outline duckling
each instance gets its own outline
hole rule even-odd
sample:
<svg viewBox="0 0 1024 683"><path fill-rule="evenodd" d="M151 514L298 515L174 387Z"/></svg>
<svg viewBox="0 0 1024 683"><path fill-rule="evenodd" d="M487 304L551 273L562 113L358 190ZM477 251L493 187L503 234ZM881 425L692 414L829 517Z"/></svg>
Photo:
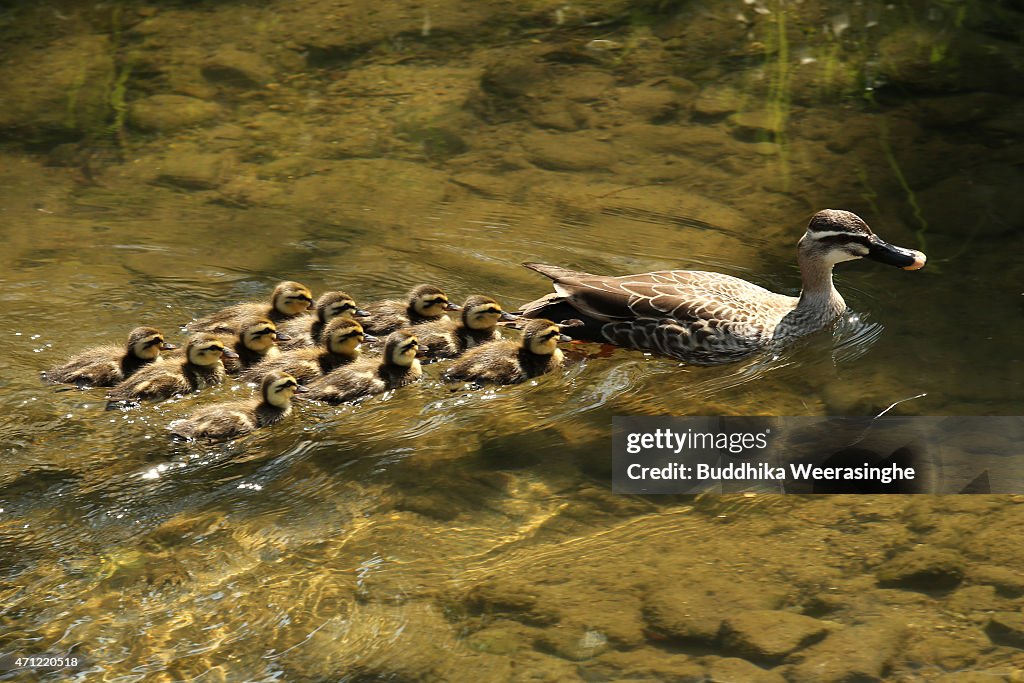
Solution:
<svg viewBox="0 0 1024 683"><path fill-rule="evenodd" d="M225 375L222 357L232 358L238 355L226 347L223 342L214 335L206 333L193 335L186 346L184 359L176 362L170 360L149 365L138 371L129 378L114 387L106 397L113 403L133 402L143 399L165 399L176 395L195 391L220 383Z"/></svg>
<svg viewBox="0 0 1024 683"><path fill-rule="evenodd" d="M278 332L274 323L265 317L256 317L243 323L240 332L235 336L217 335L220 340L226 344L230 344L237 355L236 358L227 358L223 360L225 370L229 375L233 375L258 364L265 360L277 357L281 352L277 345L277 341L286 341L290 339L288 335Z"/></svg>
<svg viewBox="0 0 1024 683"><path fill-rule="evenodd" d="M81 387L89 386L112 387L126 379L140 369L156 361L161 360L161 351L176 349L176 345L166 342L159 329L147 327L138 327L130 331L125 347L107 345L90 348L75 355L65 362L43 373L44 380L55 383L76 384Z"/></svg>
<svg viewBox="0 0 1024 683"><path fill-rule="evenodd" d="M302 384L306 384L342 365L351 363L359 358L360 352L359 346L365 339L376 340L365 334L359 322L343 317L336 317L327 324L323 337L323 345L316 348L302 348L286 351L251 368L240 377L243 381L260 382L265 375L274 371L288 372Z"/></svg>
<svg viewBox="0 0 1024 683"><path fill-rule="evenodd" d="M490 297L474 295L466 299L461 312L461 322L455 323L450 320L445 320L422 323L415 328L422 345L427 347L427 355L433 358L455 358L467 350L485 343L502 339L497 327L498 321L515 321L516 317L502 310L500 304Z"/></svg>
<svg viewBox="0 0 1024 683"><path fill-rule="evenodd" d="M309 390L299 385L295 378L284 372L276 371L266 374L260 386L260 399L227 403L205 407L194 412L187 418L172 421L167 427L173 434L188 439L206 438L213 439L226 439L276 424L292 412L291 400L295 393Z"/></svg>
<svg viewBox="0 0 1024 683"><path fill-rule="evenodd" d="M304 285L290 280L278 284L273 291L269 305L262 303L242 303L230 306L210 315L191 322L184 328L190 332L209 332L233 334L238 333L243 323L254 316L263 316L276 323L301 315L313 302L310 290Z"/></svg>
<svg viewBox="0 0 1024 683"><path fill-rule="evenodd" d="M367 317L371 315L366 311L358 308L352 297L342 291L331 291L323 294L317 299L315 315L300 315L282 322L277 328L292 338L281 346L282 350L317 346L321 344L326 326L333 318L340 317L351 319L357 317Z"/></svg>
<svg viewBox="0 0 1024 683"><path fill-rule="evenodd" d="M493 342L471 349L453 363L443 375L444 381L470 381L480 383L516 384L557 369L563 362L563 353L557 346L558 342L572 341L570 337L561 333L559 326L547 319L533 319L526 322L522 329L523 334L520 341Z"/></svg>
<svg viewBox="0 0 1024 683"><path fill-rule="evenodd" d="M385 341L383 359L368 359L338 368L310 384L310 398L336 404L355 400L367 396L399 388L418 380L422 374L421 366L416 357L421 350L418 338L412 330L399 330L390 334Z"/></svg>
<svg viewBox="0 0 1024 683"><path fill-rule="evenodd" d="M388 334L400 328L412 326L424 322L449 319L444 312L448 311L460 310L459 306L450 303L444 291L432 285L419 285L410 291L405 301L395 299L379 301L366 305L369 316L363 323L364 329L371 334L380 335Z"/></svg>

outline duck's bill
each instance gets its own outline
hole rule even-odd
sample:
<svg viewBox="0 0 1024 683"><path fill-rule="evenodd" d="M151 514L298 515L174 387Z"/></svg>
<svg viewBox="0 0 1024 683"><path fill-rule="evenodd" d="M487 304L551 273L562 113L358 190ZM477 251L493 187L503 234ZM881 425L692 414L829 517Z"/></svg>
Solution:
<svg viewBox="0 0 1024 683"><path fill-rule="evenodd" d="M558 338L559 342L569 342L573 341L573 338L565 334L560 334Z"/></svg>
<svg viewBox="0 0 1024 683"><path fill-rule="evenodd" d="M235 359L239 358L239 355L231 349L226 348L222 350L222 357L224 358Z"/></svg>
<svg viewBox="0 0 1024 683"><path fill-rule="evenodd" d="M453 303L447 303L444 308L444 310L451 311L461 311L463 306Z"/></svg>
<svg viewBox="0 0 1024 683"><path fill-rule="evenodd" d="M288 341L292 339L292 336L279 332L275 333L276 341Z"/></svg>
<svg viewBox="0 0 1024 683"><path fill-rule="evenodd" d="M510 312L502 311L499 317L499 321L506 322L511 322L519 319L519 316Z"/></svg>
<svg viewBox="0 0 1024 683"><path fill-rule="evenodd" d="M370 317L373 315L369 311L362 309L356 309L354 315L356 317Z"/></svg>
<svg viewBox="0 0 1024 683"><path fill-rule="evenodd" d="M374 335L363 333L363 342L368 342L372 343L379 342L380 338Z"/></svg>
<svg viewBox="0 0 1024 683"><path fill-rule="evenodd" d="M295 392L298 393L307 393L311 391L309 388L301 384L298 384L295 388Z"/></svg>
<svg viewBox="0 0 1024 683"><path fill-rule="evenodd" d="M895 266L907 270L917 270L925 266L927 256L923 253L915 250L895 246L887 243L873 235L869 248L867 258L889 265Z"/></svg>
<svg viewBox="0 0 1024 683"><path fill-rule="evenodd" d="M161 350L174 350L178 348L178 345L168 342L163 342L159 345Z"/></svg>

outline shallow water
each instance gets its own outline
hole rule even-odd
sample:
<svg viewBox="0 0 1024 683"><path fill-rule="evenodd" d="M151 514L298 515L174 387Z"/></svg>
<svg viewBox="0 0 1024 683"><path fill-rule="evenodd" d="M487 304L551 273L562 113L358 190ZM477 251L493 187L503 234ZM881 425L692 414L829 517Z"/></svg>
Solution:
<svg viewBox="0 0 1024 683"><path fill-rule="evenodd" d="M122 161L97 161L93 181L10 142L0 165L1 382L7 409L0 418L0 656L75 655L80 666L39 676L49 680L662 680L755 680L745 664L784 680L808 680L799 663L819 657L803 644L783 659L708 636L689 636L659 611L681 595L700 602L680 610L727 619L769 610L807 615L838 631L858 626L903 644L875 672L895 680L932 680L952 671L1021 672L1020 643L985 620L1020 608L1020 496L627 498L609 491L612 415L875 415L888 408L905 415L1021 414L1020 230L970 235L955 224L916 225L883 151L863 148L825 154L820 130L846 116L862 127L903 124L915 100L879 110L844 101L801 107L778 150L732 136L728 124L680 110L664 124L617 104L667 56L641 57L657 40L640 30L620 26L576 29L588 40L607 35L630 45L626 57L550 61L559 83L605 74L618 94L574 101L591 110L593 126L569 133L606 146L613 165L551 171L531 147L539 119L492 116L465 133L469 151L438 159L398 138L389 153L330 156L320 148L333 121L316 104L332 88L362 89L368 103L345 100L329 113L369 126L342 128L353 145L373 126L392 126L400 106L429 108L469 82L478 84L488 42L472 54L418 55L401 73L405 94L386 108L370 95L388 83L375 68L395 55L372 52L349 66L290 73L300 84L270 97L289 125L259 136L264 100L240 98L214 128L134 135ZM284 424L225 444L173 443L164 428L197 406L252 393L239 383L121 413L104 410L104 393L43 386L38 373L81 348L120 340L135 325L156 325L180 343L182 324L232 302L265 298L276 281L295 278L319 292L340 287L362 302L398 295L420 281L441 284L456 302L473 293L491 294L510 310L548 291L548 281L519 265L534 260L608 274L677 268L723 271L787 294L800 290L794 247L809 213L826 205L856 209L887 241L928 251L929 266L912 274L873 263L840 264L835 279L852 312L837 326L778 351L717 367L695 367L633 351L588 344L568 346L565 370L519 386L471 390L439 381L444 363L429 365L420 384L353 406L300 405ZM939 591L880 587L875 575L886 562L922 545L959 557L958 583ZM212 188L188 188L159 174L182 145L225 157L232 170ZM578 36L509 28L494 48L580 48ZM712 151L684 153L646 149L638 125L683 131ZM133 30L148 37L192 9L152 9ZM942 131L919 128L915 150L929 158L949 152ZM206 8L220 30L249 13L268 20L261 7ZM903 155L904 170L924 193L942 175ZM837 158L881 176L831 184ZM293 176L264 168L259 157L302 160ZM689 76L703 89L729 77L699 70ZM1009 160L1013 141L984 141ZM473 77L429 74L430 68L466 69Z"/></svg>

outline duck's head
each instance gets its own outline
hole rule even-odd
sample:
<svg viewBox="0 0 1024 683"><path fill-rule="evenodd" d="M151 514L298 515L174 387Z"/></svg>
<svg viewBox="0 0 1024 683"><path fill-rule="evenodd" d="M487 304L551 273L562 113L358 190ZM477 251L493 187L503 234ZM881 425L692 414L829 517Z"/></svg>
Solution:
<svg viewBox="0 0 1024 683"><path fill-rule="evenodd" d="M409 293L409 307L422 317L439 317L447 310L460 310L459 305L451 304L444 291L437 287L430 285L419 285Z"/></svg>
<svg viewBox="0 0 1024 683"><path fill-rule="evenodd" d="M166 342L162 333L157 328L139 327L132 330L128 337L127 348L132 355L143 360L153 360L160 356L161 350L171 350L177 348L176 345Z"/></svg>
<svg viewBox="0 0 1024 683"><path fill-rule="evenodd" d="M801 259L823 262L829 265L865 257L886 264L909 270L916 270L925 266L926 256L921 252L888 244L872 232L869 226L856 214L842 210L829 209L820 211L811 218L806 231L798 244L798 252Z"/></svg>
<svg viewBox="0 0 1024 683"><path fill-rule="evenodd" d="M244 323L239 334L239 339L245 348L256 353L264 353L271 348L276 345L277 341L288 341L289 336L278 332L274 323L266 318L256 318Z"/></svg>
<svg viewBox="0 0 1024 683"><path fill-rule="evenodd" d="M532 354L544 356L554 354L557 348L558 343L572 341L572 338L562 333L558 325L547 319L531 319L522 326L522 335L521 346Z"/></svg>
<svg viewBox="0 0 1024 683"><path fill-rule="evenodd" d="M210 366L220 362L222 357L233 358L237 357L236 353L226 348L222 341L214 335L203 333L191 337L186 348L186 355L189 363L199 366Z"/></svg>
<svg viewBox="0 0 1024 683"><path fill-rule="evenodd" d="M465 327L476 330L492 330L499 321L507 321L516 320L514 316L503 311L498 303L494 299L479 295L473 295L466 300L462 308L462 320Z"/></svg>
<svg viewBox="0 0 1024 683"><path fill-rule="evenodd" d="M415 333L407 329L393 332L386 338L384 349L385 362L390 365L402 367L409 367L417 362L416 357L423 350Z"/></svg>
<svg viewBox="0 0 1024 683"><path fill-rule="evenodd" d="M262 401L278 408L285 409L289 408L291 400L295 393L310 391L305 387L301 386L293 376L283 371L272 371L265 376L261 384Z"/></svg>
<svg viewBox="0 0 1024 683"><path fill-rule="evenodd" d="M330 353L347 356L354 356L358 351L359 345L365 340L371 340L375 338L365 334L361 325L356 321L345 318L336 318L327 325L324 331L324 344Z"/></svg>
<svg viewBox="0 0 1024 683"><path fill-rule="evenodd" d="M272 304L275 310L286 316L293 316L307 310L313 302L311 291L305 285L292 281L278 283L272 295Z"/></svg>
<svg viewBox="0 0 1024 683"><path fill-rule="evenodd" d="M346 318L363 317L370 315L367 311L359 309L351 296L341 291L331 291L323 294L317 299L316 306L318 320L322 323L327 323L335 318L342 317Z"/></svg>

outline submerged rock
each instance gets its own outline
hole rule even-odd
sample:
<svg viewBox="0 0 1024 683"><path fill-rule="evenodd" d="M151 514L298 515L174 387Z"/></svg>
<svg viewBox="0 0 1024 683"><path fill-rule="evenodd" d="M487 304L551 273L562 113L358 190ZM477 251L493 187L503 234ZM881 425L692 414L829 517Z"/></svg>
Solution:
<svg viewBox="0 0 1024 683"><path fill-rule="evenodd" d="M522 143L528 159L538 167L555 170L579 171L608 169L617 162L617 156L613 147L607 143L600 141L585 133L567 134L534 133L525 137Z"/></svg>
<svg viewBox="0 0 1024 683"><path fill-rule="evenodd" d="M222 112L220 105L195 98L181 95L161 94L132 102L128 111L128 119L131 125L141 130L157 132L165 132L210 122L217 118Z"/></svg>
<svg viewBox="0 0 1024 683"><path fill-rule="evenodd" d="M1020 649L1024 649L1024 615L1017 612L1004 612L992 615L986 628L986 632L994 643L1011 646Z"/></svg>
<svg viewBox="0 0 1024 683"><path fill-rule="evenodd" d="M795 613L776 610L753 610L730 617L723 622L723 643L726 648L750 659L768 661L778 661L795 651L823 638L829 630L829 625L816 619Z"/></svg>
<svg viewBox="0 0 1024 683"><path fill-rule="evenodd" d="M0 65L0 134L36 140L65 140L101 134L111 116L111 87L115 80L113 49L107 36L86 35L62 38L41 51L22 48L23 55L5 46L5 58Z"/></svg>
<svg viewBox="0 0 1024 683"><path fill-rule="evenodd" d="M210 81L236 87L250 89L262 87L274 79L274 68L258 54L251 52L243 51L233 47L225 46L218 50L205 61L201 68L202 75Z"/></svg>
<svg viewBox="0 0 1024 683"><path fill-rule="evenodd" d="M746 683L785 683L785 678L778 672L764 669L752 663L740 658L722 658L713 662L709 668L708 675L708 683L735 683L739 681Z"/></svg>
<svg viewBox="0 0 1024 683"><path fill-rule="evenodd" d="M889 662L902 646L902 642L906 635L906 628L896 620L880 619L869 624L859 625L834 632L821 642L808 648L800 654L804 657L800 662L786 670L786 679L792 683L848 683L854 681L878 681L883 679L883 674Z"/></svg>
<svg viewBox="0 0 1024 683"><path fill-rule="evenodd" d="M960 583L964 574L964 562L962 557L953 550L926 546L922 546L898 555L882 565L875 571L880 586L929 590L930 589L945 589L953 587Z"/></svg>

